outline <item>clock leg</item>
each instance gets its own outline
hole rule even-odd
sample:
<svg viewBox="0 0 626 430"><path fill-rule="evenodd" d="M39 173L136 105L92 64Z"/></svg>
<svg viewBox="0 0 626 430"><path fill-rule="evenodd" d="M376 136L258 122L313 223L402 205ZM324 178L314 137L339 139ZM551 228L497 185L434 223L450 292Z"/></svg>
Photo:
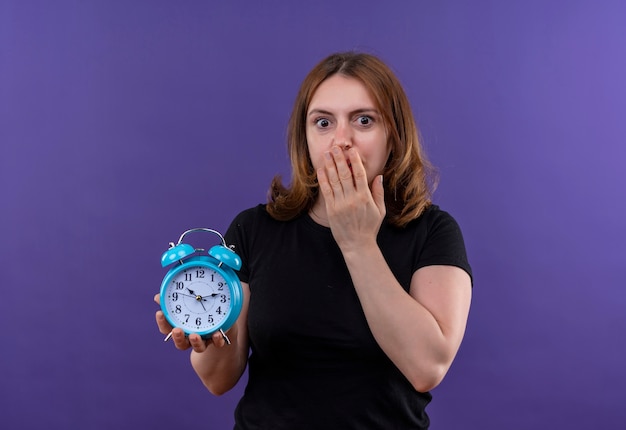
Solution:
<svg viewBox="0 0 626 430"><path fill-rule="evenodd" d="M219 330L223 338L227 345L230 345L231 343L231 342L228 337L222 329Z"/></svg>

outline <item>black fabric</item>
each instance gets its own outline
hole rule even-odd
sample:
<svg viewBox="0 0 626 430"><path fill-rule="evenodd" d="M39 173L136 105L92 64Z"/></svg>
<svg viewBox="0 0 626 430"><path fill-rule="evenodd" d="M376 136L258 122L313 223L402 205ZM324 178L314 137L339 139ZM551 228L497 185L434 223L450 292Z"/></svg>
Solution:
<svg viewBox="0 0 626 430"><path fill-rule="evenodd" d="M251 349L248 386L235 411L236 430L269 429L273 430L288 429L427 429L430 421L424 409L431 399L431 394L417 392L377 345L369 329L342 255L332 236L330 229L317 224L307 214L288 222L275 221L267 213L263 204L243 212L237 216L226 233L226 242L233 245L243 261L239 279L249 284L251 293L248 320ZM404 289L408 291L412 275L420 267L438 264L459 266L471 274L460 229L454 218L432 205L422 216L401 230L383 222L378 239L379 245L392 271Z"/></svg>

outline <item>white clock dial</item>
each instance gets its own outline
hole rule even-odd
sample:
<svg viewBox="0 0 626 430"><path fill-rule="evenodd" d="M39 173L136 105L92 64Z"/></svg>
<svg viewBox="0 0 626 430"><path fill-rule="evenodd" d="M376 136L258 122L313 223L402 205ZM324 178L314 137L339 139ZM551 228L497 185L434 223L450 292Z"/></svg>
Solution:
<svg viewBox="0 0 626 430"><path fill-rule="evenodd" d="M166 303L165 308L174 325L182 328L187 332L209 332L222 323L228 316L231 300L230 290L226 280L215 270L202 266L192 266L174 275L166 287L165 293Z"/></svg>

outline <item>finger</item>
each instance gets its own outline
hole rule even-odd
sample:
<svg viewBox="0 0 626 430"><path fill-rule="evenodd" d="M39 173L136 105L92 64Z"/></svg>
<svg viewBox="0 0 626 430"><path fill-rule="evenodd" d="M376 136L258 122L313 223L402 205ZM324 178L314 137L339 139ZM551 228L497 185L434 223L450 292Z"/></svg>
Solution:
<svg viewBox="0 0 626 430"><path fill-rule="evenodd" d="M354 191L354 181L353 174L348 163L346 156L342 150L338 146L334 146L331 150L332 155L335 167L339 181L345 194Z"/></svg>
<svg viewBox="0 0 626 430"><path fill-rule="evenodd" d="M193 349L196 352L200 353L205 351L209 343L205 340L199 335L194 333L189 335L188 340L190 345Z"/></svg>
<svg viewBox="0 0 626 430"><path fill-rule="evenodd" d="M219 331L215 333L214 333L211 338L214 345L219 348L224 347L226 344L225 340L221 333Z"/></svg>
<svg viewBox="0 0 626 430"><path fill-rule="evenodd" d="M156 294L154 297L154 301L158 304L160 305L160 294Z"/></svg>
<svg viewBox="0 0 626 430"><path fill-rule="evenodd" d="M189 348L190 344L189 340L185 335L182 329L178 328L174 328L172 331L172 337L171 337L174 342L176 348L180 350L185 350Z"/></svg>
<svg viewBox="0 0 626 430"><path fill-rule="evenodd" d="M379 210L380 214L384 217L386 210L384 198L384 193L383 176L379 174L374 180L372 184L372 195L375 203Z"/></svg>
<svg viewBox="0 0 626 430"><path fill-rule="evenodd" d="M355 186L357 191L369 190L369 185L367 179L367 173L364 166L362 161L358 152L355 148L351 148L348 152L348 156L350 164L351 172Z"/></svg>
<svg viewBox="0 0 626 430"><path fill-rule="evenodd" d="M342 186L341 181L338 175L337 168L335 163L333 154L330 152L324 152L324 171L329 185L334 195L340 195L342 192Z"/></svg>
<svg viewBox="0 0 626 430"><path fill-rule="evenodd" d="M156 312L155 316L158 327L161 334L169 334L172 330L172 326L169 324L161 310L160 310Z"/></svg>
<svg viewBox="0 0 626 430"><path fill-rule="evenodd" d="M331 201L333 194L333 190L330 185L328 177L324 168L319 168L317 171L317 178L320 191L324 197L326 201Z"/></svg>

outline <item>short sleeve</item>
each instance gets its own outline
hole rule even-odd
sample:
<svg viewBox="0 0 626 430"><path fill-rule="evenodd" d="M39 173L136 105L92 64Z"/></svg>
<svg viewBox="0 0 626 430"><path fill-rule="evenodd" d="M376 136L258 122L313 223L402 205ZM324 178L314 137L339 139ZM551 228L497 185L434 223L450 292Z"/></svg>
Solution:
<svg viewBox="0 0 626 430"><path fill-rule="evenodd" d="M468 273L471 279L473 277L466 251L464 239L458 223L449 213L441 210L435 209L426 214L427 218L426 229L426 238L424 245L415 265L415 270L430 265L450 265L459 267Z"/></svg>
<svg viewBox="0 0 626 430"><path fill-rule="evenodd" d="M253 209L249 209L240 213L234 218L226 232L225 239L227 245L232 247L242 260L242 266L237 273L238 276L241 281L248 283L250 274L249 263L249 249L251 225L253 218L251 211Z"/></svg>

